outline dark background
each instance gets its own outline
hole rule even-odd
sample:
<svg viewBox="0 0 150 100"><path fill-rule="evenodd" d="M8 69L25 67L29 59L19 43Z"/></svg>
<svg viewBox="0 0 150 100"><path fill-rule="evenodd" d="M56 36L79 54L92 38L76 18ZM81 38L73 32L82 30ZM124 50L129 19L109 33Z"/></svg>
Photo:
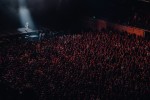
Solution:
<svg viewBox="0 0 150 100"><path fill-rule="evenodd" d="M31 13L34 23L36 23L36 26L45 26L56 29L69 29L81 26L83 21L85 17L90 16L88 17L95 16L97 17L95 18L100 18L102 17L108 19L111 17L116 19L120 17L127 17L132 11L133 6L137 5L138 0L25 0L27 1L27 5ZM21 26L20 23L18 12L19 7L18 2L18 0L0 0L0 29L3 30L7 30L16 29Z"/></svg>

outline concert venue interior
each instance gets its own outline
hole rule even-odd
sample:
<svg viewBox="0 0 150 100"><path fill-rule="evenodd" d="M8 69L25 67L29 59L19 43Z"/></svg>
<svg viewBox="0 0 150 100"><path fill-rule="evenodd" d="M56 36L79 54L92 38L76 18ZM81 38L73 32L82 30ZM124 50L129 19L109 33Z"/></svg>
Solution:
<svg viewBox="0 0 150 100"><path fill-rule="evenodd" d="M150 100L150 0L0 0L0 100L75 100Z"/></svg>

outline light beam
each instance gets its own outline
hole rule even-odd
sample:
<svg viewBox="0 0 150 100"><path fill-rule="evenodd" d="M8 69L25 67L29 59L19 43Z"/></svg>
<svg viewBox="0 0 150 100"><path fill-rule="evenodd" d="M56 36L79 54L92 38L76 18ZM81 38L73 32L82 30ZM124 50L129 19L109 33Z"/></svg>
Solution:
<svg viewBox="0 0 150 100"><path fill-rule="evenodd" d="M19 15L22 27L24 27L26 23L29 23L29 28L35 29L35 26L30 13L29 9L28 9L26 4L26 0L19 0L18 4L19 2Z"/></svg>

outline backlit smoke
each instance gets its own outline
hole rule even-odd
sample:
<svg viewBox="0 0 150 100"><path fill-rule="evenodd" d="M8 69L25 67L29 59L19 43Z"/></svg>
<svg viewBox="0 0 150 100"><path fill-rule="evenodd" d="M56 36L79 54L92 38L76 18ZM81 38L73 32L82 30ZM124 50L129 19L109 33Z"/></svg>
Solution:
<svg viewBox="0 0 150 100"><path fill-rule="evenodd" d="M26 4L26 0L19 0L19 15L22 27L26 25L25 24L28 22L29 24L29 28L35 28L35 26L32 19L30 12Z"/></svg>

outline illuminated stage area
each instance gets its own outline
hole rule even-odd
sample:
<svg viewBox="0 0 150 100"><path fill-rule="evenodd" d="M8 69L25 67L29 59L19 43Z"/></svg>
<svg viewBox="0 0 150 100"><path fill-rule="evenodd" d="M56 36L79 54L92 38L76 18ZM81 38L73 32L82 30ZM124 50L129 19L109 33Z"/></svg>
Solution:
<svg viewBox="0 0 150 100"><path fill-rule="evenodd" d="M24 28L18 28L18 30L22 36L25 36L23 38L29 41L32 41L41 40L41 34L43 33L38 33L38 30L34 30L36 29L32 18L30 12L26 3L26 0L18 0L19 6L19 16L21 24L22 27L25 26Z"/></svg>

